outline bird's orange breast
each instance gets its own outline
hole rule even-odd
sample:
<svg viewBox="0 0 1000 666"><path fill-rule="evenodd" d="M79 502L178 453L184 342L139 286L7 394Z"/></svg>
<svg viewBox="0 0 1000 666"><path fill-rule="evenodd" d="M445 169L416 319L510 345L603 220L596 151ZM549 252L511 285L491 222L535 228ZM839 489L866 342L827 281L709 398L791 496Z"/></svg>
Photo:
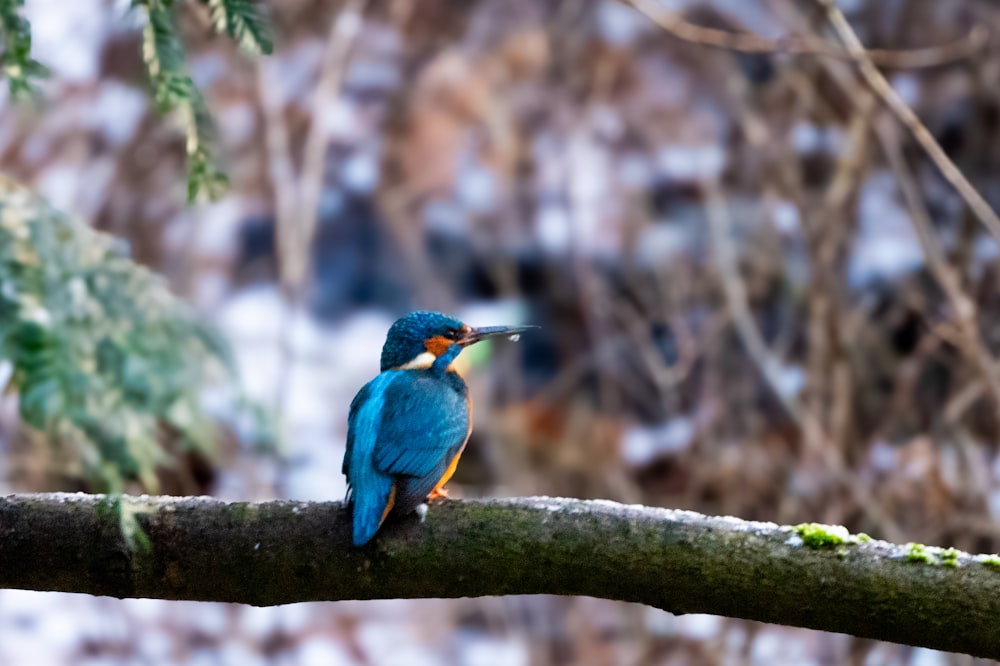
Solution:
<svg viewBox="0 0 1000 666"><path fill-rule="evenodd" d="M453 457L441 478L435 486L431 494L437 494L440 490L453 476L457 468L459 461L471 435L473 420L473 402L471 396L467 396L466 401L468 409L468 426L467 433L463 442L457 453Z"/></svg>

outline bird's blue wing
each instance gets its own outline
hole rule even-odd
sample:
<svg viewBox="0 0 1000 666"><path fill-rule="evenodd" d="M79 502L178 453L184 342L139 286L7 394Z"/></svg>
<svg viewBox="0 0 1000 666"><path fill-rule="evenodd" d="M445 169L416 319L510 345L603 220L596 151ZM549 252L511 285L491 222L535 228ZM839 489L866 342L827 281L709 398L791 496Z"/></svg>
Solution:
<svg viewBox="0 0 1000 666"><path fill-rule="evenodd" d="M374 453L374 466L382 472L419 478L434 476L432 480L436 484L465 442L469 432L469 413L464 384L459 378L440 378L430 373L402 371L387 385L382 417Z"/></svg>
<svg viewBox="0 0 1000 666"><path fill-rule="evenodd" d="M386 508L394 498L394 481L391 475L376 469L372 463L385 401L385 388L394 378L388 373L383 373L364 386L355 397L350 407L346 448L342 469L347 478L353 510L353 543L361 546L372 538L383 521Z"/></svg>

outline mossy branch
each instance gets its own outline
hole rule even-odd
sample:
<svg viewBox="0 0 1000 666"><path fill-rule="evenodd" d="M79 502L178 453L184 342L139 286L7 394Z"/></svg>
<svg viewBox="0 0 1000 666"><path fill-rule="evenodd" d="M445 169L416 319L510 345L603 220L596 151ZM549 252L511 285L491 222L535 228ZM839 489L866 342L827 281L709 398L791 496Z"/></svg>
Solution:
<svg viewBox="0 0 1000 666"><path fill-rule="evenodd" d="M708 613L831 631L994 658L1000 655L1000 559L929 548L894 545L812 525L798 528L598 501L538 498L434 503L422 524L414 516L388 525L372 543L361 549L352 547L348 512L341 503L227 503L209 498L122 497L149 537L148 545L134 552L125 547L116 512L106 496L49 494L0 497L0 587L88 593L107 596L224 601L263 605L322 600L445 597L541 593L603 597L643 603L675 613Z"/></svg>

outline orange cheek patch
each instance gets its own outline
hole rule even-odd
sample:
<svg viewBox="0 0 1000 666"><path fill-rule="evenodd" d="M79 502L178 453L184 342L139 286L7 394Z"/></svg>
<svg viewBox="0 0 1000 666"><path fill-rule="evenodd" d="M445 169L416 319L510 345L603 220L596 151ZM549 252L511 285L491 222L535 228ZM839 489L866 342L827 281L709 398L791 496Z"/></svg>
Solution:
<svg viewBox="0 0 1000 666"><path fill-rule="evenodd" d="M435 356L440 356L444 354L453 343L453 342L446 338L441 336L436 336L425 340L425 348Z"/></svg>

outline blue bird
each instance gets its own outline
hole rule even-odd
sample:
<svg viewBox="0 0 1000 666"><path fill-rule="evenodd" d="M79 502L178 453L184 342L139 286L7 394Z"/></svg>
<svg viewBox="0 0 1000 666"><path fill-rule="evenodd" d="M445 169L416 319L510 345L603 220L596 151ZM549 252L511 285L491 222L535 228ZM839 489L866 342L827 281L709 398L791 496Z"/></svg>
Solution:
<svg viewBox="0 0 1000 666"><path fill-rule="evenodd" d="M416 311L398 319L389 330L381 354L381 372L358 392L350 406L346 449L342 469L347 478L350 503L353 509L353 543L359 547L371 540L390 513L408 514L430 499L446 496L443 486L451 478L470 435L472 403L466 383L452 365L464 348L485 339L500 336L514 337L535 326L504 326L473 328L454 318L436 312Z"/></svg>

